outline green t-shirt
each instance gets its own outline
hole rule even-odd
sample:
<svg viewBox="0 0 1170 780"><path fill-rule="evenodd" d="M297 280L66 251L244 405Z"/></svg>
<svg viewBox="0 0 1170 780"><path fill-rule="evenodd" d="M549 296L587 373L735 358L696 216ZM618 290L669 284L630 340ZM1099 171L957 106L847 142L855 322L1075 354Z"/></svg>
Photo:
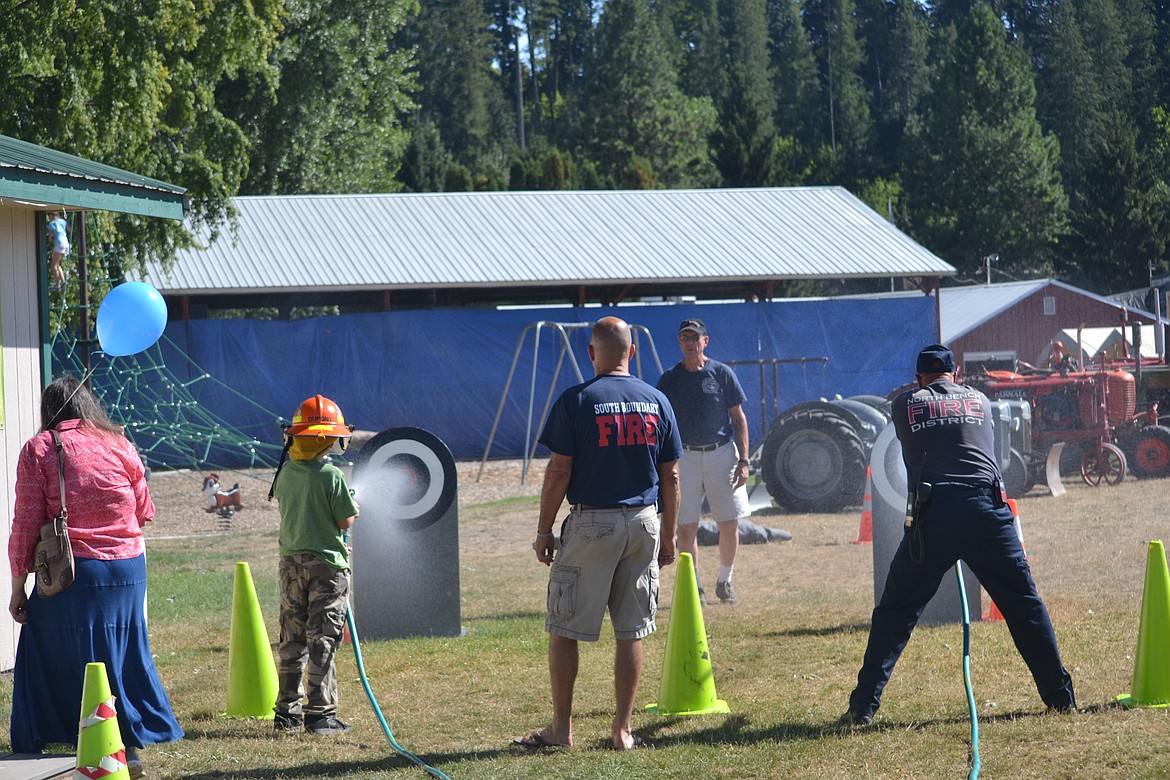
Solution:
<svg viewBox="0 0 1170 780"><path fill-rule="evenodd" d="M277 481L274 494L278 501L281 516L279 551L281 556L303 553L311 553L332 566L341 569L349 568L349 555L343 537L344 532L336 526L336 521L357 515L358 509L348 489L343 473L334 465L317 460L298 460L285 463Z"/></svg>

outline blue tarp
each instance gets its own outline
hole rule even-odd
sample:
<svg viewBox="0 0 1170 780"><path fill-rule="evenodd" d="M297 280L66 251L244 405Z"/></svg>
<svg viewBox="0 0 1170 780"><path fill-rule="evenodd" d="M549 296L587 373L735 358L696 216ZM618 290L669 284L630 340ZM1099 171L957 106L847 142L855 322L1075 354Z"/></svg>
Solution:
<svg viewBox="0 0 1170 780"><path fill-rule="evenodd" d="M555 328L543 328L536 346L534 322L589 323L610 313L646 330L638 335L642 377L653 384L658 378L651 340L665 369L678 362L677 325L687 317L702 317L710 331L709 355L722 361L813 360L778 365L777 397L773 396L772 369L742 364L736 370L749 400L745 405L755 445L761 444L765 423L791 404L816 398L862 394L883 395L911 380L914 355L923 345L937 340L934 299L925 295L893 299L788 300L758 303L655 305L604 308L492 309L453 309L355 314L285 321L209 319L169 322L162 352L168 371L188 386L196 402L228 424L275 445L280 443L279 415L289 419L301 401L317 392L338 402L350 424L375 432L404 425L427 429L444 441L458 460L483 457L503 397L503 407L488 457L520 457L531 442L548 399L578 380L567 362L556 372L562 344ZM571 350L585 377L593 375L586 353L588 327L571 331ZM206 371L219 382L190 382ZM515 357L515 372L505 398L504 392ZM246 464L214 463L220 467Z"/></svg>

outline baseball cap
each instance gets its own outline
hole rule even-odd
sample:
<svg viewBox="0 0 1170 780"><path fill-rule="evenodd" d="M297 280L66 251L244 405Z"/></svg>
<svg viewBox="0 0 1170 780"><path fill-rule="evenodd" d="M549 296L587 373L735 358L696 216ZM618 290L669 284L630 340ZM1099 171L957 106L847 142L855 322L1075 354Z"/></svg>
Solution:
<svg viewBox="0 0 1170 780"><path fill-rule="evenodd" d="M944 345L938 344L933 344L922 349L917 357L916 374L924 374L953 373L955 369L954 357L952 351Z"/></svg>
<svg viewBox="0 0 1170 780"><path fill-rule="evenodd" d="M701 319L694 318L684 320L680 325L679 330L680 334L685 331L692 331L701 336L707 335L707 330L705 325Z"/></svg>

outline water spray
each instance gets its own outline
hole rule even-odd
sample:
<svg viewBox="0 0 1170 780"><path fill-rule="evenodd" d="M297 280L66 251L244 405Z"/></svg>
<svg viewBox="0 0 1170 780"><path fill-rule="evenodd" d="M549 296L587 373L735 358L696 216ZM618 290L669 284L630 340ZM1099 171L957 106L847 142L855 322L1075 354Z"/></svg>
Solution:
<svg viewBox="0 0 1170 780"><path fill-rule="evenodd" d="M368 679L361 650L359 637L353 615L352 603L347 598L346 622L350 636L359 678L378 722L390 746L396 753L422 768L428 774L441 780L451 780L448 775L433 767L398 743L379 705ZM348 545L350 535L347 533L343 535L344 542ZM356 488L350 490L350 494L356 498Z"/></svg>

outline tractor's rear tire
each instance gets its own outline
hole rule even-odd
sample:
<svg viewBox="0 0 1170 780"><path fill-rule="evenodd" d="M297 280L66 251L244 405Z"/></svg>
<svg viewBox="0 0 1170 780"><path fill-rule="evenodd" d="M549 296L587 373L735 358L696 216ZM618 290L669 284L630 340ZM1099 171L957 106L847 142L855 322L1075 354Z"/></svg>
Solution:
<svg viewBox="0 0 1170 780"><path fill-rule="evenodd" d="M1125 453L1130 472L1139 479L1170 477L1170 428L1160 425L1151 425L1136 429L1121 442L1122 448Z"/></svg>
<svg viewBox="0 0 1170 780"><path fill-rule="evenodd" d="M844 400L858 401L871 406L881 412L888 418L891 411L892 402L882 396L862 394L848 397Z"/></svg>
<svg viewBox="0 0 1170 780"><path fill-rule="evenodd" d="M867 457L864 442L845 414L837 413L828 407L793 409L780 417L769 429L763 448L760 469L769 493L777 505L790 512L835 512L849 506L862 504Z"/></svg>

